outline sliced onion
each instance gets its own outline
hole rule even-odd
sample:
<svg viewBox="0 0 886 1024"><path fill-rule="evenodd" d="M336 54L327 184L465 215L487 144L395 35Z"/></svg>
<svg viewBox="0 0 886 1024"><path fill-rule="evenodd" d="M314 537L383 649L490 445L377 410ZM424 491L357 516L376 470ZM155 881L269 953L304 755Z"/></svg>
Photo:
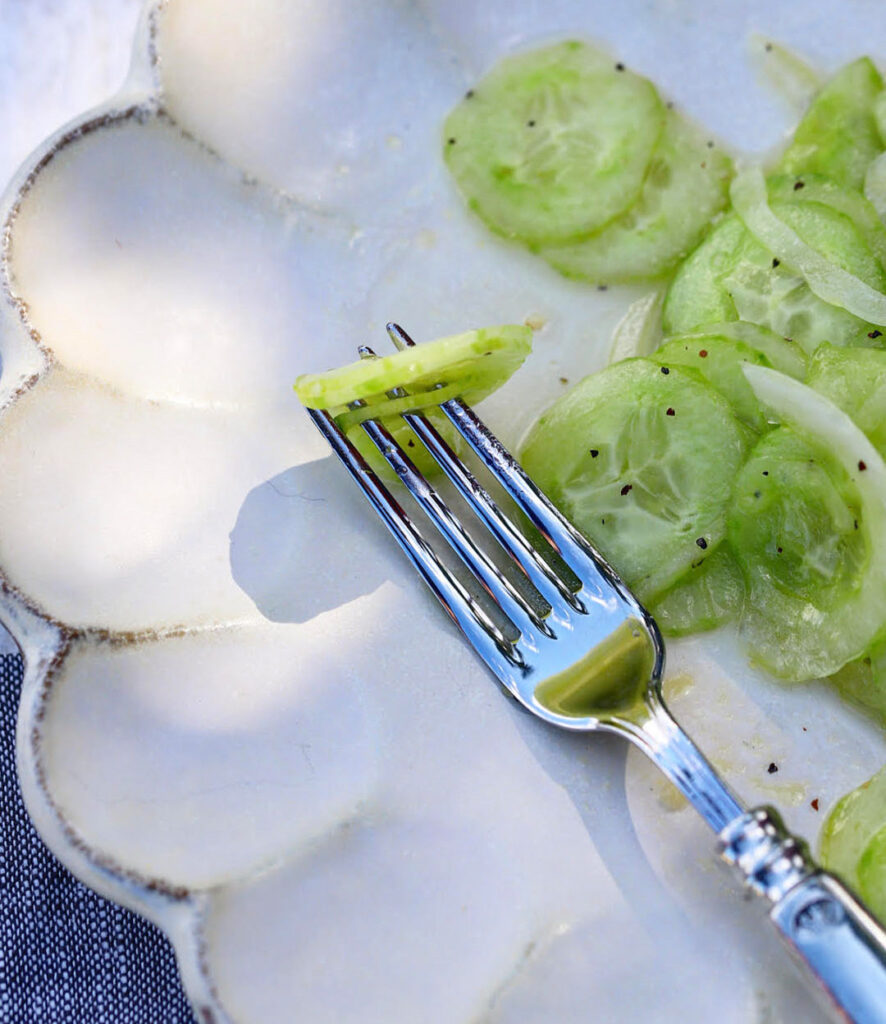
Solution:
<svg viewBox="0 0 886 1024"><path fill-rule="evenodd" d="M627 358L646 356L652 353L660 342L662 337L661 322L664 288L659 288L642 296L632 303L613 331L609 362L614 363Z"/></svg>
<svg viewBox="0 0 886 1024"><path fill-rule="evenodd" d="M800 273L814 294L826 302L845 309L865 321L886 327L886 296L853 275L834 264L803 240L772 212L768 204L765 180L760 167L752 167L741 171L734 179L729 190L734 208L749 231L777 257Z"/></svg>
<svg viewBox="0 0 886 1024"><path fill-rule="evenodd" d="M799 113L803 113L823 83L823 75L797 54L780 44L765 37L758 33L750 33L749 44L751 54L773 88Z"/></svg>

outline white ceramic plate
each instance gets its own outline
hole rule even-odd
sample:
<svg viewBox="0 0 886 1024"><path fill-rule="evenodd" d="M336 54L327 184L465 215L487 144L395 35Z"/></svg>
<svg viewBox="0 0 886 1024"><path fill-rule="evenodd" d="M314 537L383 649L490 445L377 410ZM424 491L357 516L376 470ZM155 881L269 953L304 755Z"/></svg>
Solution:
<svg viewBox="0 0 886 1024"><path fill-rule="evenodd" d="M611 739L554 736L512 709L410 573L291 397L294 375L349 360L360 341L384 346L382 324L394 317L418 338L529 317L544 321L527 366L482 409L493 428L512 445L547 402L604 361L610 332L636 291L596 290L563 280L528 254L494 239L467 215L440 166L440 119L497 55L569 33L599 40L732 147L760 152L776 144L794 115L758 83L745 41L754 29L803 51L827 70L862 52L886 53L886 19L872 2L715 5L679 0L522 3L298 1L169 0L146 8L129 81L115 98L50 137L13 180L3 205L0 556L4 585L1 614L28 659L19 730L19 769L29 809L49 846L86 883L155 920L173 939L186 986L201 1022L329 1022L815 1021L817 1012L768 932L763 915L714 862L711 836L644 763ZM670 646L669 696L676 711L746 800L778 802L792 827L813 838L829 805L883 764L884 739L817 685L786 690L749 670L726 632Z"/></svg>

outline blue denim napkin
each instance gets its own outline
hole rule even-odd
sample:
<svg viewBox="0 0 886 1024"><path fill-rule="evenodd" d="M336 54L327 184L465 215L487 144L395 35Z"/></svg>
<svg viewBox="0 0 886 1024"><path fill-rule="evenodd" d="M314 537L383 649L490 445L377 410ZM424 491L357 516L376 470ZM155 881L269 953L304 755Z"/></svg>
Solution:
<svg viewBox="0 0 886 1024"><path fill-rule="evenodd" d="M17 654L0 654L0 859L0 1024L195 1024L181 988L171 947L159 931L140 917L100 898L74 879L47 850L28 819L21 798L15 768L14 735L24 665Z"/></svg>

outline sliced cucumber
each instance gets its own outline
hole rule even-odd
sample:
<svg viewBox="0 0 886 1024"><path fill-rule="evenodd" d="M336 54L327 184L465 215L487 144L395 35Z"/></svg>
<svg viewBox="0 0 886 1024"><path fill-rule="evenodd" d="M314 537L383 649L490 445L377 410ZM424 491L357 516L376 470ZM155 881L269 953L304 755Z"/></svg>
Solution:
<svg viewBox="0 0 886 1024"><path fill-rule="evenodd" d="M820 175L805 173L800 176L792 175L777 175L767 180L767 190L770 202L816 202L828 206L849 217L858 229L871 251L883 267L886 267L886 230L873 204L858 191L843 187Z"/></svg>
<svg viewBox="0 0 886 1024"><path fill-rule="evenodd" d="M848 663L839 671L829 678L843 699L869 715L886 729L886 643L881 642L866 656Z"/></svg>
<svg viewBox="0 0 886 1024"><path fill-rule="evenodd" d="M472 331L422 344L379 358L364 360L320 374L303 375L295 381L295 392L307 408L328 408L355 446L375 470L390 479L391 473L387 463L358 424L369 418L380 419L424 475L435 475L440 468L399 415L405 411L424 409L454 450L461 451L461 439L442 414L435 414L433 407L450 398L463 397L470 402L477 402L503 384L522 363L531 349L532 329L519 325L506 325ZM409 393L402 397L392 397L387 393L402 388ZM354 402L362 403L356 408L348 408Z"/></svg>
<svg viewBox="0 0 886 1024"><path fill-rule="evenodd" d="M858 862L857 873L859 893L870 910L881 919L886 918L886 808L883 808L883 825L867 844Z"/></svg>
<svg viewBox="0 0 886 1024"><path fill-rule="evenodd" d="M492 229L504 235L533 243L570 240L593 232L631 206L639 196L664 120L664 107L653 84L583 43L571 41L505 58L471 90L447 118L444 128L444 158L467 201Z"/></svg>
<svg viewBox="0 0 886 1024"><path fill-rule="evenodd" d="M641 599L649 601L677 581L696 563L715 550L725 533L725 513L733 478L744 457L745 437L727 402L694 371L643 359L622 361L586 378L544 413L522 447L521 461L540 486L625 578Z"/></svg>
<svg viewBox="0 0 886 1024"><path fill-rule="evenodd" d="M865 436L841 410L811 388L774 371L750 365L744 369L758 397L770 413L787 426L763 435L738 476L729 517L729 540L745 574L749 592L741 629L752 658L777 675L796 682L830 675L863 653L877 640L886 620L886 549L881 541L886 529L886 465Z"/></svg>
<svg viewBox="0 0 886 1024"><path fill-rule="evenodd" d="M868 164L883 150L873 106L883 90L883 80L873 63L867 58L860 58L841 69L819 92L795 132L793 140L780 161L779 168L790 174L819 173L843 185L861 190Z"/></svg>
<svg viewBox="0 0 886 1024"><path fill-rule="evenodd" d="M781 262L799 272L812 292L823 301L876 324L886 325L886 274L863 240L851 219L819 203L783 203L780 214L771 208L762 171L759 167L750 167L738 174L730 185L730 194L735 210L751 233ZM822 221L821 212L826 209L844 219L845 227L842 240L835 226ZM850 225L855 235L853 240L846 232Z"/></svg>
<svg viewBox="0 0 886 1024"><path fill-rule="evenodd" d="M866 344L875 325L821 299L812 292L801 274L775 256L751 234L734 213L724 218L679 269L666 296L663 314L663 328L666 334L686 334L710 323L740 319L761 325L800 344L806 352L812 352L823 340L838 345ZM861 234L847 215L821 203L772 201L771 210L800 237L829 260L874 288L886 290L886 276Z"/></svg>
<svg viewBox="0 0 886 1024"><path fill-rule="evenodd" d="M642 191L636 203L597 232L572 243L538 246L536 252L565 275L595 282L625 282L656 278L667 274L696 246L714 218L727 204L732 162L727 154L681 116L670 111L663 134L649 167Z"/></svg>
<svg viewBox="0 0 886 1024"><path fill-rule="evenodd" d="M669 366L676 365L690 367L696 370L729 402L738 418L756 431L761 431L767 427L766 419L749 383L742 370L742 366L750 363L769 366L769 361L764 355L740 341L723 336L710 335L693 335L668 338L654 353L654 358Z"/></svg>
<svg viewBox="0 0 886 1024"><path fill-rule="evenodd" d="M875 776L842 798L831 811L823 827L820 846L820 859L825 867L837 873L851 886L860 889L858 870L860 860L869 844L881 833L886 821L886 767Z"/></svg>
<svg viewBox="0 0 886 1024"><path fill-rule="evenodd" d="M811 360L807 383L848 414L884 457L886 457L886 350L870 348L839 349L823 343L816 351Z"/></svg>
<svg viewBox="0 0 886 1024"><path fill-rule="evenodd" d="M730 339L741 342L765 356L772 367L797 379L803 380L807 374L808 359L804 351L796 342L778 335L767 328L749 322L737 320L708 325L682 337L703 343L705 339L712 336Z"/></svg>
<svg viewBox="0 0 886 1024"><path fill-rule="evenodd" d="M712 554L699 565L695 562L688 573L654 603L650 610L664 634L670 636L680 636L716 628L737 618L742 610L745 593L744 576L727 543L721 543Z"/></svg>
<svg viewBox="0 0 886 1024"><path fill-rule="evenodd" d="M438 405L452 397L462 397L470 403L478 402L504 383L523 362L531 349L532 330L523 325L503 325L471 331L422 344L375 359L363 360L319 374L302 375L295 383L296 393L305 406L330 410L344 429L349 429L370 418L389 418L404 412ZM391 397L388 393L399 388L405 389L407 395ZM353 409L346 408L356 401L366 402L364 406Z"/></svg>

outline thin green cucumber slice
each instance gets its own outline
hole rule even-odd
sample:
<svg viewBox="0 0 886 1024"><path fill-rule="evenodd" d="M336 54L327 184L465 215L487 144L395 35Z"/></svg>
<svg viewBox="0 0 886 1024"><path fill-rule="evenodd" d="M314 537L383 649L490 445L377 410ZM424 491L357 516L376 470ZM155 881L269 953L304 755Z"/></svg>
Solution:
<svg viewBox="0 0 886 1024"><path fill-rule="evenodd" d="M859 859L857 867L858 891L868 907L880 919L886 919L886 808L884 808L883 825L868 843Z"/></svg>
<svg viewBox="0 0 886 1024"><path fill-rule="evenodd" d="M886 548L881 541L886 531L886 466L874 447L848 416L818 392L778 372L754 365L743 368L760 402L784 427L762 436L737 478L729 518L729 541L743 569L749 589L741 631L752 658L781 678L799 681L831 675L869 649L879 637L886 622Z"/></svg>
<svg viewBox="0 0 886 1024"><path fill-rule="evenodd" d="M650 163L642 191L636 203L598 231L575 242L543 245L535 248L539 255L565 275L594 282L627 282L657 278L666 275L697 245L713 219L727 205L732 166L731 158L707 136L674 111L670 111L658 146Z"/></svg>
<svg viewBox="0 0 886 1024"><path fill-rule="evenodd" d="M824 340L840 346L869 343L867 336L875 325L819 298L811 290L802 274L778 257L752 235L735 213L725 217L681 266L669 288L663 310L663 329L666 335L690 333L714 322L742 320L757 324L798 343L807 352L812 352ZM886 276L850 217L822 203L774 200L770 207L797 235L826 258L875 289L886 288Z"/></svg>
<svg viewBox="0 0 886 1024"><path fill-rule="evenodd" d="M769 360L761 353L740 341L723 336L708 334L670 337L654 352L654 358L669 366L691 367L700 373L730 404L736 416L743 422L758 432L766 429L767 421L750 385L742 370L743 365L750 364L769 366Z"/></svg>
<svg viewBox="0 0 886 1024"><path fill-rule="evenodd" d="M390 418L403 412L435 406L453 397L461 397L470 403L476 403L496 389L517 370L531 350L532 330L524 325L504 325L470 331L425 343L374 359L363 360L319 374L302 375L295 383L296 393L306 407L329 409L345 430L349 429L370 418ZM408 393L402 396L390 396L393 389L403 389ZM347 408L353 402L365 402L364 406L353 409Z"/></svg>
<svg viewBox="0 0 886 1024"><path fill-rule="evenodd" d="M805 378L808 366L808 358L802 348L794 341L776 334L767 328L745 321L737 320L706 325L698 330L681 336L701 342L712 336L735 340L765 356L771 366L781 372L800 380Z"/></svg>
<svg viewBox="0 0 886 1024"><path fill-rule="evenodd" d="M820 175L807 172L801 175L775 175L766 181L769 201L817 202L828 206L848 216L858 229L870 249L882 266L886 267L886 230L874 205L860 192L840 185Z"/></svg>
<svg viewBox="0 0 886 1024"><path fill-rule="evenodd" d="M743 574L728 544L724 542L708 557L694 563L685 576L659 597L650 610L665 635L674 637L714 629L735 619L741 614L745 595L745 586Z"/></svg>
<svg viewBox="0 0 886 1024"><path fill-rule="evenodd" d="M815 352L810 362L807 384L817 390L850 416L881 454L886 458L886 350L870 348L841 349L824 343ZM871 341L880 341L880 337Z"/></svg>
<svg viewBox="0 0 886 1024"><path fill-rule="evenodd" d="M664 123L664 106L652 83L615 63L599 51L577 40L504 58L471 90L447 118L444 128L444 158L467 202L495 232L530 243L563 241L589 234L623 212L637 200Z"/></svg>
<svg viewBox="0 0 886 1024"><path fill-rule="evenodd" d="M886 767L878 774L840 799L828 816L823 827L820 842L820 858L823 866L838 874L853 888L860 889L859 863L869 845L881 834L886 821ZM880 914L886 913L886 908L881 908ZM883 841L877 838L878 846Z"/></svg>
<svg viewBox="0 0 886 1024"><path fill-rule="evenodd" d="M886 729L886 642L881 641L865 656L848 663L829 679L843 699L870 716Z"/></svg>
<svg viewBox="0 0 886 1024"><path fill-rule="evenodd" d="M730 195L736 211L750 232L780 260L800 273L813 293L824 301L877 324L886 326L886 273L867 247L868 261L864 260L860 250L850 253L845 245L834 247L827 233L822 234L820 218L807 216L809 211L834 208L808 203L784 204L780 216L770 206L761 168L748 168L736 176L730 187Z"/></svg>
<svg viewBox="0 0 886 1024"><path fill-rule="evenodd" d="M795 131L793 140L779 163L779 168L789 174L819 173L850 188L861 189L868 165L883 149L873 105L883 90L883 80L871 60L865 56L845 66L821 89Z"/></svg>
<svg viewBox="0 0 886 1024"><path fill-rule="evenodd" d="M523 466L562 511L591 540L641 598L648 602L682 577L706 553L712 553L725 535L725 514L732 481L745 455L745 433L725 400L696 372L646 359L624 360L584 379L546 411L533 428L521 450Z"/></svg>

